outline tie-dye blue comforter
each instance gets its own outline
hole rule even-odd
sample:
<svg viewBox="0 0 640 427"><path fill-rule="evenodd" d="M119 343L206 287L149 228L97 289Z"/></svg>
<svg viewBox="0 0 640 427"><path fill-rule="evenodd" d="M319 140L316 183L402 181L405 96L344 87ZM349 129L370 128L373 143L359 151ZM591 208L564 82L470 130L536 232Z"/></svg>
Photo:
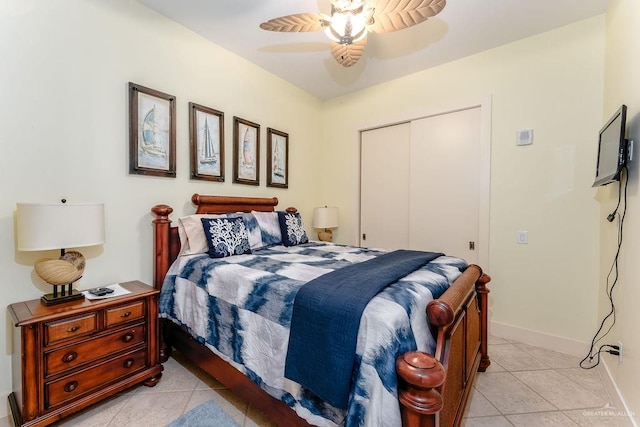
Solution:
<svg viewBox="0 0 640 427"><path fill-rule="evenodd" d="M395 360L400 353L416 349L433 353L435 342L425 318L426 304L446 289L466 267L466 262L458 258L442 256L388 287L370 301L363 313L359 329L352 386L347 411L338 409L319 399L306 389L284 377L285 363L293 303L297 290L310 280L346 265L367 260L380 255L384 251L316 242L290 247L276 246L256 251L252 254L212 259L205 254L179 257L167 274L160 297L160 316L186 327L194 337L249 377L268 393L286 403L311 424L323 426L401 426L396 387Z"/></svg>

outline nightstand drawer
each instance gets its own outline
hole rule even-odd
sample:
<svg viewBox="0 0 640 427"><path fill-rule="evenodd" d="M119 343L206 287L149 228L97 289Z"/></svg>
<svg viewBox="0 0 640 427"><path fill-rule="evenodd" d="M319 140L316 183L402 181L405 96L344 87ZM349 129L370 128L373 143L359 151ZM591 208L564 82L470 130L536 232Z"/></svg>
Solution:
<svg viewBox="0 0 640 427"><path fill-rule="evenodd" d="M144 317L144 302L140 301L135 303L129 304L106 310L106 326L108 327L122 323L131 321L136 319L140 319Z"/></svg>
<svg viewBox="0 0 640 427"><path fill-rule="evenodd" d="M56 350L45 354L45 378L90 361L95 360L110 354L114 354L133 347L145 341L145 336L146 332L143 323L139 325L121 329L108 335L66 347L60 348Z"/></svg>
<svg viewBox="0 0 640 427"><path fill-rule="evenodd" d="M145 368L146 358L146 351L143 349L136 352L126 354L114 359L77 373L46 384L45 385L45 408L50 408L75 398L107 384L121 377L125 377Z"/></svg>
<svg viewBox="0 0 640 427"><path fill-rule="evenodd" d="M80 316L62 321L46 323L44 325L45 345L50 345L54 343L68 339L74 338L92 333L97 330L97 313L93 312L84 316Z"/></svg>

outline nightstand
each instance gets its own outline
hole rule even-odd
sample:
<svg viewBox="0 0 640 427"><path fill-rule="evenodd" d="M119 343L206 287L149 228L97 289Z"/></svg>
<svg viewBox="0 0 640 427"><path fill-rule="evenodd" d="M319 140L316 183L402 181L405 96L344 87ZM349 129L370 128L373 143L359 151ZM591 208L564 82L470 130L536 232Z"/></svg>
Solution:
<svg viewBox="0 0 640 427"><path fill-rule="evenodd" d="M86 300L46 306L39 299L11 304L8 309L15 326L13 333L13 392L9 396L10 408L15 426L45 426L116 393L120 392L138 383L153 386L159 381L163 368L159 361L158 297L159 291L138 281L120 283L130 294L98 300Z"/></svg>

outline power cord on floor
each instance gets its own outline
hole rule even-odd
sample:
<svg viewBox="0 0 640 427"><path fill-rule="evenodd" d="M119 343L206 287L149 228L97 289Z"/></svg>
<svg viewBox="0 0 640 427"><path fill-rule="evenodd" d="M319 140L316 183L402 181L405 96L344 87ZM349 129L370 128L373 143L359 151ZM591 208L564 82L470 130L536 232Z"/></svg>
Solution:
<svg viewBox="0 0 640 427"><path fill-rule="evenodd" d="M615 306L613 296L613 291L618 281L619 275L618 263L623 239L623 228L626 215L627 203L628 171L624 166L621 171L617 205L614 211L606 217L610 223L617 217L619 217L617 250L613 262L606 279L607 286L606 293L610 303L610 311L603 319L599 327L592 340L590 349L588 355L580 361L580 367L584 369L591 369L596 367L600 362L600 353L605 352L614 355L620 355L620 347L617 345L604 344L597 347L597 343L603 339L612 329L615 324L616 318ZM611 322L607 329L603 332L606 322L611 318ZM617 213L622 202L623 207L622 214ZM613 275L613 280L610 284L612 273Z"/></svg>

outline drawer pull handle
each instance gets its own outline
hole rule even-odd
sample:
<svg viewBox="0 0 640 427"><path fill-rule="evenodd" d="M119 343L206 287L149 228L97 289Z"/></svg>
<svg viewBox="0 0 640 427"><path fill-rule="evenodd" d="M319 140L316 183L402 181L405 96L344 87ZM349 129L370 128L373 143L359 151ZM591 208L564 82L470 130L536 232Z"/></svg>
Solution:
<svg viewBox="0 0 640 427"><path fill-rule="evenodd" d="M128 333L122 337L122 341L126 343L127 343L133 340L134 336L134 334L132 333Z"/></svg>
<svg viewBox="0 0 640 427"><path fill-rule="evenodd" d="M77 381L73 381L68 383L64 386L64 391L70 393L68 392L73 392L77 387L78 386L78 382Z"/></svg>
<svg viewBox="0 0 640 427"><path fill-rule="evenodd" d="M69 363L73 361L77 358L77 354L75 351L71 351L63 356L62 360L66 363Z"/></svg>
<svg viewBox="0 0 640 427"><path fill-rule="evenodd" d="M77 331L82 327L78 325L74 325L66 330L67 332L72 333L76 332Z"/></svg>
<svg viewBox="0 0 640 427"><path fill-rule="evenodd" d="M130 368L134 363L134 359L130 358L126 360L125 361L123 365L126 368Z"/></svg>
<svg viewBox="0 0 640 427"><path fill-rule="evenodd" d="M126 318L130 316L132 314L130 313L132 312L128 311L123 313L122 312L121 317Z"/></svg>

